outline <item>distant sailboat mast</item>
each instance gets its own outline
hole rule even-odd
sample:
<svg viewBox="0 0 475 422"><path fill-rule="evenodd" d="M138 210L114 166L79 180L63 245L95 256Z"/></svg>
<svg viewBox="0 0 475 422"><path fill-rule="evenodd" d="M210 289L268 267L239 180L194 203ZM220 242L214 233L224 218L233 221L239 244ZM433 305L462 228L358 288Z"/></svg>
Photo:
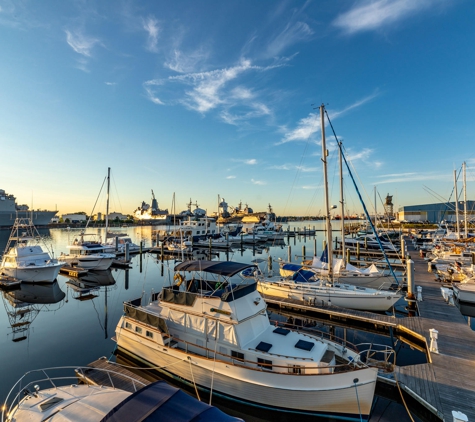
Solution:
<svg viewBox="0 0 475 422"><path fill-rule="evenodd" d="M341 235L342 253L342 257L343 263L346 263L345 250L345 230L344 226L345 220L345 207L343 187L343 173L342 160L343 162L342 153L342 148L341 143L342 142L338 141L339 147L339 162L340 182L340 186L341 208Z"/></svg>
<svg viewBox="0 0 475 422"><path fill-rule="evenodd" d="M459 215L459 208L458 199L457 180L457 173L455 169L454 172L454 177L455 197L455 203L456 223L456 235L457 239L460 239L460 234Z"/></svg>
<svg viewBox="0 0 475 422"><path fill-rule="evenodd" d="M327 242L328 266L328 271L329 279L332 280L333 264L332 237L331 222L330 207L329 202L328 187L327 166L327 162L328 152L326 148L325 132L324 107L323 103L320 107L321 128L322 140L322 156L324 179L325 204L326 222Z"/></svg>
<svg viewBox="0 0 475 422"><path fill-rule="evenodd" d="M467 199L466 178L466 162L463 162L463 177L464 197L464 237L468 239L468 230L467 211Z"/></svg>
<svg viewBox="0 0 475 422"><path fill-rule="evenodd" d="M104 242L107 242L108 223L109 207L109 202L110 182L110 167L108 167L107 182L107 186L106 203L106 207L105 226L105 238Z"/></svg>

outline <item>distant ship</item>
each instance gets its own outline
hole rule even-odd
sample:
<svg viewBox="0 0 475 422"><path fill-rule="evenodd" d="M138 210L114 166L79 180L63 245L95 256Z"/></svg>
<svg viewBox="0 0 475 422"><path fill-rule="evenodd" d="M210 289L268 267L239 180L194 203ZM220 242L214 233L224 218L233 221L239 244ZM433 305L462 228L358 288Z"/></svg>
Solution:
<svg viewBox="0 0 475 422"><path fill-rule="evenodd" d="M4 189L0 189L0 228L5 226L9 227L13 226L16 218L32 218L34 226L40 226L49 224L51 220L57 213L57 211L39 210L30 210L27 205L17 205L15 196L11 194L7 194Z"/></svg>
<svg viewBox="0 0 475 422"><path fill-rule="evenodd" d="M151 206L143 201L141 205L135 210L134 214L134 218L138 220L152 220L159 221L164 223L168 222L169 217L168 209L162 210L159 208L158 203L155 197L153 190L152 191L152 204Z"/></svg>

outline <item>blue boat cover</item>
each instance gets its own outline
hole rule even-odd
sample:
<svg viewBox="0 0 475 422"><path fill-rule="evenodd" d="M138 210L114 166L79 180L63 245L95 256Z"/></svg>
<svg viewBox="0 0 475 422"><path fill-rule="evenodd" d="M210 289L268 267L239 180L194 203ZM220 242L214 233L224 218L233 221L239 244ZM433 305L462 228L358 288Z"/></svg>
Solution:
<svg viewBox="0 0 475 422"><path fill-rule="evenodd" d="M241 271L249 267L254 267L254 264L245 264L237 262L229 261L216 261L199 260L195 261L185 261L175 266L174 271L200 271L217 274L229 277L231 277Z"/></svg>
<svg viewBox="0 0 475 422"><path fill-rule="evenodd" d="M234 422L242 421L242 419L230 416L215 407L211 406L196 399L190 396L181 390L168 384L162 380L148 385L140 390L134 393L109 412L100 422L118 422L137 422L141 421L154 422Z"/></svg>
<svg viewBox="0 0 475 422"><path fill-rule="evenodd" d="M284 264L282 267L283 270L294 271L294 273L292 277L292 280L296 282L304 282L315 281L315 276L316 276L315 272L308 270L304 270L302 266L298 264Z"/></svg>

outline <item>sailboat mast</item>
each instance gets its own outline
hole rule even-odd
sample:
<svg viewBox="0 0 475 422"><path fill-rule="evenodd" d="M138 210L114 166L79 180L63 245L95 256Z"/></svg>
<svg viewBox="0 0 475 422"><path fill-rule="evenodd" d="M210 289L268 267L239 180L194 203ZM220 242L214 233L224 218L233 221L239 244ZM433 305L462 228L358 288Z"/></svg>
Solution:
<svg viewBox="0 0 475 422"><path fill-rule="evenodd" d="M456 170L454 170L454 178L455 198L455 203L456 223L456 233L457 239L460 239L460 235L459 216L458 195L457 184L457 177Z"/></svg>
<svg viewBox="0 0 475 422"><path fill-rule="evenodd" d="M463 162L463 178L464 198L464 233L465 231L464 237L468 239L468 230L467 211L467 199L466 180L466 162Z"/></svg>
<svg viewBox="0 0 475 422"><path fill-rule="evenodd" d="M340 187L341 209L341 233L342 255L342 259L344 264L346 262L345 253L345 229L344 225L345 221L345 213L343 185L343 181L342 152L342 144L339 140L339 161L340 183Z"/></svg>
<svg viewBox="0 0 475 422"><path fill-rule="evenodd" d="M323 103L320 107L321 128L322 138L322 158L323 166L324 182L325 202L326 224L327 242L328 264L328 274L331 281L333 271L332 264L333 253L332 248L332 241L331 220L328 189L327 164L327 160L328 152L326 148L325 132L324 107Z"/></svg>
<svg viewBox="0 0 475 422"><path fill-rule="evenodd" d="M104 242L107 242L108 221L109 211L109 202L110 182L110 167L108 167L107 182L107 187L106 206L105 226L105 238Z"/></svg>

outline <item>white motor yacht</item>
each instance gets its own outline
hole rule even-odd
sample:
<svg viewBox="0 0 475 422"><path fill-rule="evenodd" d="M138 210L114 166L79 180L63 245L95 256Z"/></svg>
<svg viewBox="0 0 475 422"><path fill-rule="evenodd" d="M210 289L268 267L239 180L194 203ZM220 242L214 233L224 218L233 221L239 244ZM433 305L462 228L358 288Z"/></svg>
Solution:
<svg viewBox="0 0 475 422"><path fill-rule="evenodd" d="M90 270L105 270L109 269L113 261L116 257L116 255L112 253L104 253L104 247L100 242L92 241L87 241L83 238L88 234L81 233L79 237L74 240L72 244L67 246L69 250L68 254L61 253L60 259L72 266L75 266Z"/></svg>
<svg viewBox="0 0 475 422"><path fill-rule="evenodd" d="M145 380L139 380L126 374L119 367L116 371L87 367L55 367L29 371L11 389L2 408L1 422L65 422L116 422L120 421L137 422L147 420L159 420L163 422L175 422L179 414L179 421L188 422L199 420L205 422L242 422L242 419L230 416L215 407L199 401L162 380L146 384Z"/></svg>
<svg viewBox="0 0 475 422"><path fill-rule="evenodd" d="M271 324L266 311L266 304L257 290L255 282L241 278L240 273L251 265L234 262L206 261L184 261L175 267L174 285L163 288L160 294L153 294L151 299L142 304L140 299L125 303L125 311L116 328L116 340L119 353L125 353L133 358L193 387L236 402L265 409L299 415L323 416L348 420L367 420L371 411L378 369L363 364L358 352L344 342L339 342L320 336L307 334Z"/></svg>
<svg viewBox="0 0 475 422"><path fill-rule="evenodd" d="M0 268L0 273L4 275L18 279L24 282L54 282L61 268L65 263L52 258L50 254L44 251L39 243L41 238L30 218L17 218L14 224L3 255Z"/></svg>

